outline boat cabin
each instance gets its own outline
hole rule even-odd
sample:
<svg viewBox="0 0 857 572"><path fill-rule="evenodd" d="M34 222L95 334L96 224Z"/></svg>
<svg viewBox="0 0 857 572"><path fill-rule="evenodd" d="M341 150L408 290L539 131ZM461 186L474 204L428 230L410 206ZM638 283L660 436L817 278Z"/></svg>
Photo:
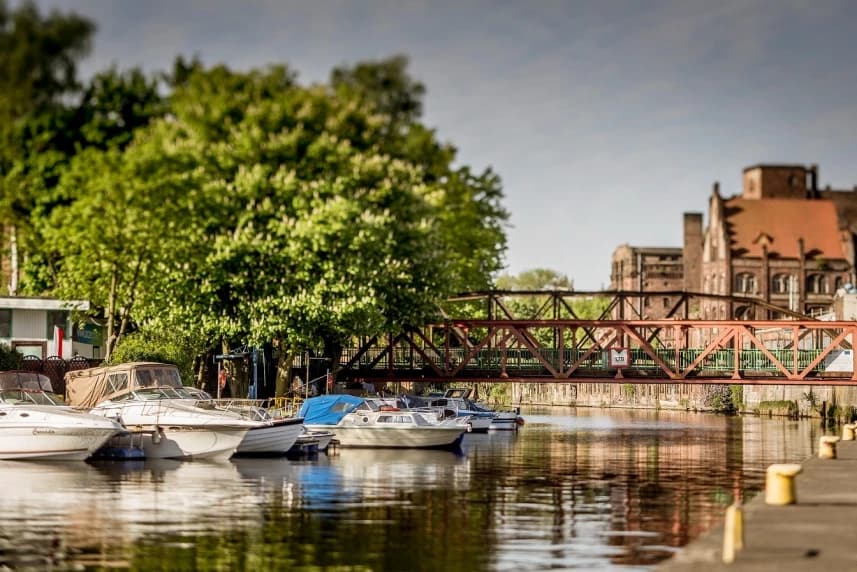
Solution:
<svg viewBox="0 0 857 572"><path fill-rule="evenodd" d="M47 376L39 373L26 371L5 371L0 373L0 403L5 404L52 405L65 405L59 396L54 396L50 380Z"/></svg>
<svg viewBox="0 0 857 572"><path fill-rule="evenodd" d="M183 388L178 370L175 365L150 362L131 362L122 364L67 372L65 376L66 390L66 401L73 406L90 408L102 402L136 390L162 387Z"/></svg>

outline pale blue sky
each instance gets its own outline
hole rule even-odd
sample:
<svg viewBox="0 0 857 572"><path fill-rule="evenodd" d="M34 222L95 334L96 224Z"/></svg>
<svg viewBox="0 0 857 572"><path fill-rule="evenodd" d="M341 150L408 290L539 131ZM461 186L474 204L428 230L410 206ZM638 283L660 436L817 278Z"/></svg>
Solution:
<svg viewBox="0 0 857 572"><path fill-rule="evenodd" d="M72 9L93 18L99 26L93 53L82 68L85 74L112 64L166 70L176 54L199 54L206 64L222 62L239 69L285 61L307 82L324 80L333 66L402 53L411 57L411 73L427 85L426 122L459 148L459 160L480 168L491 165L504 179L505 205L511 214L507 262L510 273L543 266L567 274L579 289L596 289L609 285L610 255L618 244L681 246L683 211L705 211L712 183L719 179L724 195L738 194L742 167L762 162L820 164L820 184L846 189L857 185L857 8L857 1L728 0L623 1L335 0L40 0L39 5Z"/></svg>

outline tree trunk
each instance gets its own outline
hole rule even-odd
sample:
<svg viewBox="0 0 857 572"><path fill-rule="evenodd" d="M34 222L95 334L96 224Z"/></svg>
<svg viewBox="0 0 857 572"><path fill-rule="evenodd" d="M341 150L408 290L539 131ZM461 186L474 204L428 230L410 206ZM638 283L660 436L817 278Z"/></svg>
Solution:
<svg viewBox="0 0 857 572"><path fill-rule="evenodd" d="M108 301L108 307L106 312L107 328L107 332L105 348L105 360L109 360L112 353L114 342L114 318L116 307L116 301L118 285L118 274L115 263L112 271L110 291Z"/></svg>
<svg viewBox="0 0 857 572"><path fill-rule="evenodd" d="M285 351L281 348L278 359L276 380L275 385L275 396L280 397L286 395L289 390L289 382L291 378L291 367L296 354L294 350Z"/></svg>
<svg viewBox="0 0 857 572"><path fill-rule="evenodd" d="M9 229L10 253L10 271L9 292L10 296L16 296L17 294L19 266L18 259L17 236L17 229L15 225L11 225Z"/></svg>

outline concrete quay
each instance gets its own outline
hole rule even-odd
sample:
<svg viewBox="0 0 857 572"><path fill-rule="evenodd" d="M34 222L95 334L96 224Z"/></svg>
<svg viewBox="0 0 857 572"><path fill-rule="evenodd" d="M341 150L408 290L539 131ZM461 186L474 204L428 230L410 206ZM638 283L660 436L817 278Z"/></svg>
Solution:
<svg viewBox="0 0 857 572"><path fill-rule="evenodd" d="M857 570L857 441L839 441L837 448L838 459L810 458L801 463L803 471L795 477L796 504L778 506L766 504L764 490L743 507L744 548L736 553L734 561L729 564L723 563L724 525L719 526L688 545L671 559L664 562L656 569L660 572L699 571L756 571Z"/></svg>

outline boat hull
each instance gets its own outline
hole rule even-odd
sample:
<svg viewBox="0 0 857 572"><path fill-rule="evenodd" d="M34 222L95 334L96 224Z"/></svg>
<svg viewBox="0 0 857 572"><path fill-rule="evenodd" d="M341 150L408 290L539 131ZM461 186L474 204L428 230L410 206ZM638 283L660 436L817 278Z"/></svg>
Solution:
<svg viewBox="0 0 857 572"><path fill-rule="evenodd" d="M302 432L302 420L297 419L293 420L279 420L270 425L266 425L250 429L238 447L236 454L245 455L285 455L298 439Z"/></svg>
<svg viewBox="0 0 857 572"><path fill-rule="evenodd" d="M61 406L27 406L13 405L0 409L0 459L84 460L111 438L122 430L121 426L109 420L68 409Z"/></svg>
<svg viewBox="0 0 857 572"><path fill-rule="evenodd" d="M504 430L513 431L518 429L518 415L514 413L502 413L498 412L492 420L490 426L490 430Z"/></svg>
<svg viewBox="0 0 857 572"><path fill-rule="evenodd" d="M0 432L0 459L85 460L96 450L117 433L117 429L75 429L27 427L10 428L4 427Z"/></svg>
<svg viewBox="0 0 857 572"><path fill-rule="evenodd" d="M132 434L138 434L140 445L146 459L192 459L225 460L234 454L248 431L246 428L181 427L161 427L159 428L141 428L133 430Z"/></svg>
<svg viewBox="0 0 857 572"><path fill-rule="evenodd" d="M341 447L386 448L455 448L459 445L464 432L463 428L454 426L442 427L425 427L415 431L413 427L406 427L350 426L306 425L310 431L332 431Z"/></svg>

